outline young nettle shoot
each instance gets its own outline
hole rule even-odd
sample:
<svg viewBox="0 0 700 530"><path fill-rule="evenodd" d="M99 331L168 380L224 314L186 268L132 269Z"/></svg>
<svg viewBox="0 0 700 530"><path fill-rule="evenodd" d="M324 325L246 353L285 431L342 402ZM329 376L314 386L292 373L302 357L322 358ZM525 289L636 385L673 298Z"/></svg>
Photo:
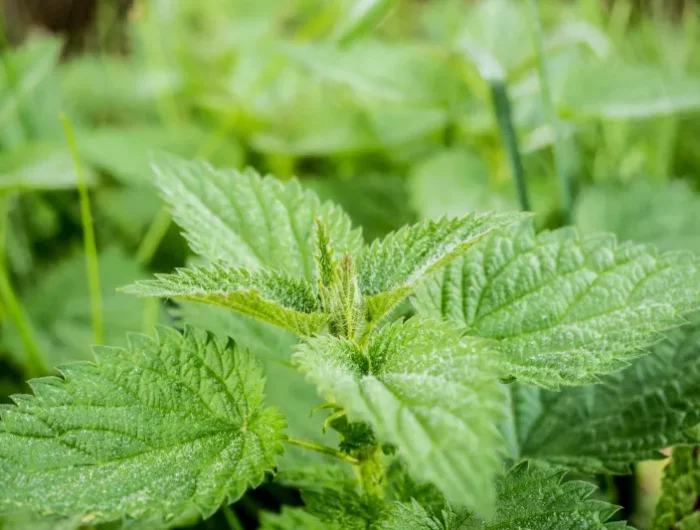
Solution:
<svg viewBox="0 0 700 530"><path fill-rule="evenodd" d="M636 461L657 458L662 447L700 443L700 364L692 321L683 318L700 303L700 275L697 261L690 253L659 253L652 248L631 243L619 244L609 235L582 238L571 228L537 234L527 214L478 214L427 221L405 227L368 246L338 205L324 203L294 180L285 183L252 171L217 170L203 163L162 156L154 166L161 192L199 261L195 265L124 288L135 295L167 298L179 304L205 304L244 316L237 328L220 335L185 322L181 329L159 328L154 337L133 334L126 349L98 347L93 362L61 366L61 376L32 380L33 396L15 396L15 405L3 407L0 428L0 513L27 512L45 517L78 518L85 526L111 522L145 528L175 527L209 517L268 479L300 489L304 505L261 516L262 528L415 529L622 529L626 523L613 522L616 506L592 498L593 485L565 478L567 472L625 474ZM296 422L265 403L265 384L285 387L287 379L266 371L270 361L235 335L253 324L264 331L256 340L274 350L279 328L298 341L283 363L302 373L322 399L323 431L313 440L292 435ZM312 461L295 457L299 451L317 455ZM289 390L289 407L303 403Z"/></svg>

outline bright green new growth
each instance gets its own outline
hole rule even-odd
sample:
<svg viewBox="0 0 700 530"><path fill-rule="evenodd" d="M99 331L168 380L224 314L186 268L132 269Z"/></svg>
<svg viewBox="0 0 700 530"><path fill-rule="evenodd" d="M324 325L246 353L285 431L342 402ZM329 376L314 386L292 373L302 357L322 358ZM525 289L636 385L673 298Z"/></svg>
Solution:
<svg viewBox="0 0 700 530"><path fill-rule="evenodd" d="M370 424L379 439L396 445L405 457L413 476L436 484L451 501L488 513L492 501L493 489L483 486L490 483L500 467L500 450L504 444L494 424L505 415L503 393L485 358L488 352L481 340L462 339L459 331L449 324L415 318L384 327L371 338L366 346L360 346L348 340L324 336L315 338L299 346L293 357L294 364L317 386L324 397L343 406L352 421L364 421Z"/></svg>
<svg viewBox="0 0 700 530"><path fill-rule="evenodd" d="M289 277L274 271L249 272L244 269L232 268L219 264L210 268L178 269L177 274L165 275L156 275L158 279L140 282L126 289L126 291L144 296L167 297L185 301L202 302L234 311L275 325L301 335L309 335L322 331L328 320L327 316L321 312L317 299L311 287L306 281Z"/></svg>
<svg viewBox="0 0 700 530"><path fill-rule="evenodd" d="M248 487L257 485L274 466L276 455L281 452L283 420L277 413L262 406L264 381L259 364L251 355L236 348L232 341L219 341L210 334L189 328L183 334L161 327L157 341L142 335L131 335L129 349L96 347L97 363L75 363L62 366L63 380L55 377L36 379L31 384L36 396L15 396L16 406L3 406L0 436L0 512L27 511L61 515L81 514L84 524L124 519L147 521L152 527L181 524L212 513L222 505L238 499Z"/></svg>
<svg viewBox="0 0 700 530"><path fill-rule="evenodd" d="M514 457L539 459L588 472L629 473L632 462L660 458L660 449L679 444L698 443L700 435L694 427L700 422L700 334L695 317L692 324L670 333L668 339L654 346L652 353L622 372L605 376L599 385L562 389L556 393L532 387L512 386L511 391L513 418L509 430L513 435Z"/></svg>
<svg viewBox="0 0 700 530"><path fill-rule="evenodd" d="M672 458L665 471L662 486L662 494L657 504L652 525L652 530L666 530L670 528L677 530L692 530L700 527L700 512L697 508L698 499L700 495L700 455L698 447L678 447L673 450Z"/></svg>
<svg viewBox="0 0 700 530"><path fill-rule="evenodd" d="M514 377L523 382L548 388L597 382L597 375L618 371L660 337L659 333L683 322L682 315L700 305L700 275L697 262L691 254L680 252L661 254L648 247L626 243L618 245L613 237L608 235L580 238L574 230L562 229L536 235L531 224L526 222L512 229L495 234L428 282L416 298L416 306L421 314L448 319L463 325L469 334L494 340L492 348L498 351L504 377Z"/></svg>
<svg viewBox="0 0 700 530"><path fill-rule="evenodd" d="M160 276L158 280L133 286L128 289L140 295L167 296L210 303L265 320L301 335L311 334L323 326L323 316L314 314L318 304L336 329L351 327L352 336L362 331L366 323L376 324L395 306L411 294L424 277L463 254L476 242L491 232L521 219L521 214L484 214L427 222L407 227L363 248L360 232L352 229L347 215L331 203L322 204L312 191L302 190L296 181L282 183L270 177L261 178L251 170L241 172L217 170L206 164L166 157L154 166L165 199L170 202L174 217L183 228L194 251L217 264L216 270L180 270L176 276ZM262 276L246 275L241 269L251 271L266 270ZM312 290L317 298L316 303L310 300ZM284 276L269 274L270 270L277 271Z"/></svg>
<svg viewBox="0 0 700 530"><path fill-rule="evenodd" d="M382 530L560 530L591 530L595 529L618 530L627 528L624 522L606 522L619 510L616 506L589 498L595 489L594 485L578 481L563 482L564 473L554 469L529 469L525 464L514 468L498 481L495 514L488 523L470 512L447 507L440 513L431 513L416 502L409 504L398 504L389 520L378 527Z"/></svg>
<svg viewBox="0 0 700 530"><path fill-rule="evenodd" d="M363 249L358 258L358 276L361 289L367 298L371 320L381 319L398 303L412 293L425 276L445 265L466 252L471 246L491 232L523 218L521 214L511 213L509 214L472 214L465 217L449 219L443 218L437 221L426 221L417 225L406 227Z"/></svg>
<svg viewBox="0 0 700 530"><path fill-rule="evenodd" d="M625 523L608 523L616 508L589 498L593 487L581 482L562 482L562 472L519 465L503 474L504 457L538 460L588 472L627 472L632 461L655 457L663 446L697 442L700 402L696 333L689 327L654 347L652 354L617 374L700 303L700 276L695 258L685 253L659 254L648 247L618 243L610 236L582 237L567 229L539 234L521 214L483 214L425 222L404 228L366 247L343 211L292 182L165 157L155 165L158 182L193 250L210 263L128 286L133 293L188 302L178 315L226 335L233 331L265 362L271 399L291 418L289 444L342 462L305 479L290 478L289 470L305 460L290 451L279 464L282 483L300 490L306 507L262 517L263 529L328 528L449 530L623 528ZM55 516L79 516L86 524L123 520L153 527L183 524L207 515L261 483L264 474L277 467L284 423L280 415L262 406L264 378L252 354L187 325L183 334L165 328L156 340L133 335L128 349L97 349L98 362L64 366L65 380L50 378L33 381L36 396L16 396L16 406L5 407L0 425L0 473L10 478L0 485L0 512L24 511ZM290 379L293 364L327 401L324 427L337 431L339 449L319 444L320 424L302 420L319 399L300 375ZM414 304L423 315L391 323L392 310L418 289ZM593 383L600 385L550 392L557 387ZM506 388L498 379L519 380Z"/></svg>

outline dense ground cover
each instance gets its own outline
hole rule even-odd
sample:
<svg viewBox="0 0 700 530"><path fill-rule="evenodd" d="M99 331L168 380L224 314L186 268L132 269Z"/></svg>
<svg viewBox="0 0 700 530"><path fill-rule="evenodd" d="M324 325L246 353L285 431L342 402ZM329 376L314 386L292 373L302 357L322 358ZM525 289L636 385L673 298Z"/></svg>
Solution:
<svg viewBox="0 0 700 530"><path fill-rule="evenodd" d="M66 54L59 36L34 33L16 47L3 46L0 92L0 395L8 405L12 394L37 393L3 410L0 513L21 505L43 515L60 514L65 528L141 515L183 522L200 511L211 518L200 527L327 528L331 519L353 528L522 528L502 515L515 513L544 528L623 528L621 519L639 528L697 528L697 422L697 277L692 253L700 252L700 154L700 17L693 7L643 10L629 2L439 1L415 2L154 0L135 3L125 20L103 10L81 53ZM196 460L209 457L234 484L217 482L215 471L207 470L211 488L194 500L187 477L179 484L161 468L148 468L127 502L121 488L127 480L90 486L82 471L137 442L163 448L189 430L194 436L215 430L231 407L213 396L244 399L264 417L268 442L239 476L217 460L216 436ZM173 349L203 360L237 358L236 367L219 366L227 390L201 387L204 408L196 408L183 388L196 383L188 371L170 397L187 428L171 417L52 416L56 403L97 400L86 388L129 371L119 360L143 367L157 359L177 364ZM61 439L97 459L88 464L72 453L22 453L29 444L9 442L12 434ZM99 352L100 368L66 368L66 386L24 380L56 373L54 367L92 359L94 344L126 348L117 356ZM413 376L428 379L432 367L467 366L421 387L397 364L400 350L416 356ZM508 495L529 483L562 503L537 520L538 499ZM392 389L422 427L402 425L375 385ZM70 432L95 432L100 423L133 425L120 439L72 438ZM204 267L131 289L166 299L134 296L116 289L183 266ZM281 420L262 404L262 371L267 379L264 403L279 408L290 426L283 432L297 441L278 459ZM656 514L660 474L655 452L681 443L667 474ZM44 459L67 463L56 475L24 480ZM323 467L329 460L297 446L321 443L344 467ZM39 522L10 514L0 523L8 528L38 528ZM153 335L156 324L182 330L127 341L128 331ZM161 502L157 509L134 498L148 489ZM476 403L481 414L467 415L460 402ZM515 222L516 210L534 211L533 219ZM82 496L83 505L69 505L61 495ZM247 377L235 384L226 378L237 370ZM260 180L247 166L279 180ZM445 215L462 221L426 223ZM29 417L40 423L23 432ZM443 444L412 442L433 437ZM224 499L237 503L218 511Z"/></svg>

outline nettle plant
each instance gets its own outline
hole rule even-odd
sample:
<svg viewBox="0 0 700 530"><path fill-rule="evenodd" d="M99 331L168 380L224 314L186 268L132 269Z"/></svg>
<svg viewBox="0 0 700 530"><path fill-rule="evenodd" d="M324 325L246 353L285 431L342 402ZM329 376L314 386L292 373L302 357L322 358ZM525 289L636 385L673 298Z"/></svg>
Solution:
<svg viewBox="0 0 700 530"><path fill-rule="evenodd" d="M570 228L537 234L527 214L486 214L418 223L367 245L341 208L321 201L296 181L284 182L254 173L218 170L202 163L162 157L154 166L158 183L193 250L206 262L127 287L134 294L215 305L285 329L300 338L289 361L324 398L325 427L337 433L337 448L285 435L286 418L264 403L265 376L256 355L226 337L193 327L158 329L156 338L133 334L126 349L97 347L96 361L62 365L59 376L30 381L34 396L14 396L15 405L3 407L0 434L0 511L78 518L81 524L113 523L149 528L178 526L205 518L272 476L300 490L305 505L262 516L262 528L489 529L624 529L626 522L610 522L618 508L592 497L592 484L564 478L568 469L588 474L629 472L634 461L658 458L660 448L700 442L700 364L697 335L681 315L698 307L700 286L697 261L687 253L660 254L645 246L618 243L610 235L582 238ZM322 453L321 462L275 473L287 445Z"/></svg>

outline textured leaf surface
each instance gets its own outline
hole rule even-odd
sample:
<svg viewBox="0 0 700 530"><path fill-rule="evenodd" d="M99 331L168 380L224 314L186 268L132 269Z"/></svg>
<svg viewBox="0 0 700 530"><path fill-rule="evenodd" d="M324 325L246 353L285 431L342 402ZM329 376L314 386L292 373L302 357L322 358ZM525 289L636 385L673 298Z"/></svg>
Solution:
<svg viewBox="0 0 700 530"><path fill-rule="evenodd" d="M380 518L385 505L382 499L365 494L360 494L350 488L340 489L322 487L315 487L310 489L302 490L301 495L305 505L305 510L319 520L329 524L336 525L345 530L365 530L372 527L372 523Z"/></svg>
<svg viewBox="0 0 700 530"><path fill-rule="evenodd" d="M346 340L320 336L299 347L292 360L319 389L323 396L345 407L349 419L369 422L380 440L397 445L409 464L411 472L416 478L434 483L453 501L487 512L493 499L493 491L487 486L500 467L499 451L502 441L494 424L503 414L503 394L484 360L483 344L477 340L460 341L460 333L447 324L423 319L413 319L386 326L373 336L365 350Z"/></svg>
<svg viewBox="0 0 700 530"><path fill-rule="evenodd" d="M357 269L360 287L366 296L372 319L381 318L393 307L411 293L425 276L455 259L491 231L501 228L522 218L522 214L509 213L507 214L473 214L465 217L450 219L444 218L437 221L427 221L400 229L364 248L359 256Z"/></svg>
<svg viewBox="0 0 700 530"><path fill-rule="evenodd" d="M59 515L83 514L86 524L129 517L148 521L154 526L180 524L198 516L211 514L224 502L236 500L248 487L259 484L281 450L282 417L262 405L264 381L259 364L250 355L236 348L232 342L219 341L209 334L188 328L184 334L162 327L157 341L141 335L132 335L129 349L97 348L98 364L87 363L67 364L61 369L66 379L46 378L32 381L35 396L15 396L16 406L4 406L0 434L0 471L5 478L0 485L0 511L26 510Z"/></svg>
<svg viewBox="0 0 700 530"><path fill-rule="evenodd" d="M78 253L66 259L43 274L35 286L25 294L23 301L38 340L46 354L51 367L71 361L94 359L90 347L94 339L91 323L90 297L84 253ZM147 275L133 259L126 256L120 248L110 248L99 255L100 281L104 309L105 341L109 344L119 346L125 345L126 332L143 328L145 301L116 291L117 288ZM21 339L11 324L5 321L0 328L0 343L10 352L17 363L25 363ZM164 322L164 316L159 307L154 307L154 320Z"/></svg>
<svg viewBox="0 0 700 530"><path fill-rule="evenodd" d="M320 312L317 300L309 284L304 281L273 272L264 271L252 272L223 265L218 265L210 268L197 267L188 269L179 269L176 274L158 275L156 280L143 281L126 288L127 292L144 296L168 297L188 301L200 302L228 309L273 324L290 331L303 335L308 335L321 331L327 322L327 316Z"/></svg>
<svg viewBox="0 0 700 530"><path fill-rule="evenodd" d="M248 349L262 361L264 367L266 403L278 408L288 421L288 426L285 432L290 436L332 445L335 441L332 431L322 435L323 416L319 414L310 414L312 410L323 403L314 387L296 370L290 364L291 355L298 340L294 335L274 326L219 308L202 304L184 303L176 312L178 319L186 324L209 330L221 336L234 336L239 347ZM315 452L297 448L293 446L287 446L283 455L278 462L280 472L297 466L301 463L315 462L327 457Z"/></svg>
<svg viewBox="0 0 700 530"><path fill-rule="evenodd" d="M604 377L601 383L593 386L563 389L559 392L551 392L530 387L513 386L511 394L515 421L513 429L521 457L541 459L591 472L606 472L625 473L630 471L630 464L637 461L661 457L659 450L675 444L696 443L700 438L698 431L694 428L700 421L700 332L697 326L689 325L670 333L667 340L656 345L650 355L634 362L632 366L621 372Z"/></svg>
<svg viewBox="0 0 700 530"><path fill-rule="evenodd" d="M297 180L283 183L271 177L262 178L252 170L243 171L219 170L201 162L190 162L172 157L160 157L155 167L157 181L167 202L171 205L175 220L184 228L186 237L195 252L212 261L221 261L249 269L264 267L280 270L290 276L314 280L313 237L314 217L319 216L326 224L334 247L339 255L356 251L362 243L360 231L351 230L349 217L336 206L329 203L322 204L313 192L302 189Z"/></svg>
<svg viewBox="0 0 700 530"><path fill-rule="evenodd" d="M676 447L673 451L671 460L664 472L661 497L657 504L652 524L652 530L692 530L700 527L700 511L698 511L698 498L700 498L700 453L697 447Z"/></svg>
<svg viewBox="0 0 700 530"><path fill-rule="evenodd" d="M448 508L440 514L431 513L416 503L397 505L392 517L379 527L383 530L563 530L624 529L624 523L606 523L619 508L607 503L589 498L595 489L592 484L578 481L562 482L563 473L554 469L530 470L524 465L519 465L498 481L495 515L488 523L473 514Z"/></svg>
<svg viewBox="0 0 700 530"><path fill-rule="evenodd" d="M617 371L659 337L659 332L682 323L681 315L697 307L700 300L700 276L695 258L686 252L660 254L648 247L627 243L618 245L612 236L605 235L581 238L573 230L565 229L535 235L531 224L527 222L504 233L495 234L428 282L418 295L416 305L420 312L431 316L446 318L466 326L469 334L495 340L494 348L499 351L504 375L514 376L524 382L552 388L562 384L583 384L597 381L596 374Z"/></svg>

